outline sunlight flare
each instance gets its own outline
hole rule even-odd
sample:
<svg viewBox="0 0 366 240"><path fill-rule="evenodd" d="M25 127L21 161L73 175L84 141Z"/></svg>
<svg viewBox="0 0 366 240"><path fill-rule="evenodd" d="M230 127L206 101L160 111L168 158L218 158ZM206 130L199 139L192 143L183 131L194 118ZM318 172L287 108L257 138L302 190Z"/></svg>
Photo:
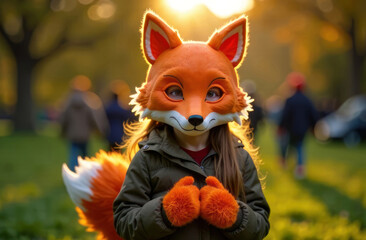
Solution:
<svg viewBox="0 0 366 240"><path fill-rule="evenodd" d="M178 0L165 0L169 7L179 12L187 12L199 5L204 5L214 14L218 17L222 18L226 18L230 17L235 14L243 13L252 9L254 5L254 0L224 0L226 1L218 0L184 0L186 1Z"/></svg>
<svg viewBox="0 0 366 240"><path fill-rule="evenodd" d="M254 1L252 0L224 0L226 1L218 0L202 0L203 4L205 4L209 10L213 13L218 17L223 18L227 18L235 14L239 14L243 13L252 9L254 5Z"/></svg>
<svg viewBox="0 0 366 240"><path fill-rule="evenodd" d="M201 4L202 1L200 0L183 0L185 1L179 0L166 0L167 4L173 9L180 12L186 12L192 9L198 5Z"/></svg>

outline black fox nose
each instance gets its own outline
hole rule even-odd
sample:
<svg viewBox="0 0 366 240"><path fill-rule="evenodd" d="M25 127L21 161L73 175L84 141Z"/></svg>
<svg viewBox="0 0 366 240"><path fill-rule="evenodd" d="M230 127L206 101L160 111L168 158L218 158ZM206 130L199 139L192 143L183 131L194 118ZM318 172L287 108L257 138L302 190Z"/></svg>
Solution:
<svg viewBox="0 0 366 240"><path fill-rule="evenodd" d="M188 119L189 123L193 125L193 126L197 126L201 124L203 121L203 117L199 115L191 115Z"/></svg>

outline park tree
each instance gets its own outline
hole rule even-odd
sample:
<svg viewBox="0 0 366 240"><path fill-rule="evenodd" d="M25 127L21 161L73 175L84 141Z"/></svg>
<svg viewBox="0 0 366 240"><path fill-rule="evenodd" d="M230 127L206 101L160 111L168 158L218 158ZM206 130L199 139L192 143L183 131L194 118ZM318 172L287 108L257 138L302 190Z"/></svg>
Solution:
<svg viewBox="0 0 366 240"><path fill-rule="evenodd" d="M42 62L73 46L90 45L109 34L113 25L109 24L108 27L103 26L103 31L101 30L94 34L93 33L86 37L73 38L70 32L70 26L79 19L83 17L83 15L87 9L82 3L90 3L90 1L44 0L31 0L27 1L17 0L2 0L0 3L0 36L5 42L4 46L7 48L15 64L16 88L16 104L13 119L15 130L20 130L33 131L35 127L34 118L34 99L33 94L34 72L37 66ZM110 14L107 11L103 14Z"/></svg>
<svg viewBox="0 0 366 240"><path fill-rule="evenodd" d="M2 55L0 59L9 58L15 63L8 68L14 66L14 73L6 77L8 81L12 81L13 74L15 85L15 104L13 120L15 130L27 130L33 131L35 127L35 101L49 102L61 97L67 90L68 81L76 74L84 74L91 78L95 90L99 90L108 85L108 81L119 79L125 80L131 87L140 85L144 80L147 67L140 50L140 36L141 18L147 9L153 9L169 18L176 18L176 14L170 11L163 1L151 1L143 0L134 2L123 0L118 1L110 0L31 0L27 1L15 0L2 0L0 4L0 52L6 52L6 56ZM199 22L201 18L192 18L191 25L195 22ZM181 23L187 24L188 19L184 18ZM170 22L181 27L174 20ZM4 78L4 73L0 73L0 77ZM5 91L0 89L0 93Z"/></svg>
<svg viewBox="0 0 366 240"><path fill-rule="evenodd" d="M343 98L363 92L366 87L364 83L366 79L365 65L366 51L366 17L363 10L366 9L366 1L360 0L316 0L312 1L302 0L265 0L263 1L256 1L256 8L253 10L255 18L273 32L274 39L281 43L286 44L291 48L293 67L296 70L301 70L314 77L314 84L325 82L323 85L323 90L334 97Z"/></svg>

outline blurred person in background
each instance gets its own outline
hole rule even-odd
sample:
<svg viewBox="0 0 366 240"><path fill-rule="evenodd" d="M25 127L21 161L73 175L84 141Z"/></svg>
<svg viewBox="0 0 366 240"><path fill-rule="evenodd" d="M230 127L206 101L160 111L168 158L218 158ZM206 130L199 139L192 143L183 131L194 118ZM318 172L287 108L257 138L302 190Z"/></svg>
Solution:
<svg viewBox="0 0 366 240"><path fill-rule="evenodd" d="M88 155L87 149L90 138L93 131L96 130L103 135L109 134L109 126L101 100L95 93L89 91L91 84L90 79L85 76L79 75L72 79L71 84L71 91L66 101L65 106L60 116L61 132L62 136L66 138L70 143L69 161L68 166L70 170L75 171L75 168L78 164L77 158L80 156L84 157Z"/></svg>
<svg viewBox="0 0 366 240"><path fill-rule="evenodd" d="M262 123L263 125L264 115L264 111L261 105L259 97L256 90L256 85L254 81L250 80L246 80L242 82L242 87L254 101L254 102L251 103L254 111L250 111L249 114L250 124L250 128L251 128L255 138L257 137L258 128Z"/></svg>
<svg viewBox="0 0 366 240"><path fill-rule="evenodd" d="M124 123L132 121L137 120L133 113L132 113L130 108L128 104L129 100L130 90L129 86L123 81L118 80L111 83L110 88L112 94L112 98L110 102L105 106L106 113L108 120L110 128L110 133L106 136L108 141L110 150L114 151L118 149L119 145L122 141L124 134Z"/></svg>
<svg viewBox="0 0 366 240"><path fill-rule="evenodd" d="M318 113L310 99L304 94L305 82L305 78L301 73L293 72L287 76L286 81L287 83L293 91L293 95L286 99L279 124L278 132L281 154L280 163L285 169L288 152L289 152L290 148L295 148L297 155L297 164L295 170L295 178L301 179L305 177L305 172L304 139L309 128L313 128L318 118Z"/></svg>

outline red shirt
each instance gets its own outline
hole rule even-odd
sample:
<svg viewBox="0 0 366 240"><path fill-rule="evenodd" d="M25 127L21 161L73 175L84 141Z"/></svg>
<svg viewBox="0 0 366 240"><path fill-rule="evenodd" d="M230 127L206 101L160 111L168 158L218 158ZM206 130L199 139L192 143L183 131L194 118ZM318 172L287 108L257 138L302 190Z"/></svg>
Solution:
<svg viewBox="0 0 366 240"><path fill-rule="evenodd" d="M207 147L203 149L198 151L194 151L186 149L181 147L185 152L189 155L200 165L201 165L201 163L204 158L209 152L211 148L209 147L211 146L207 146Z"/></svg>

